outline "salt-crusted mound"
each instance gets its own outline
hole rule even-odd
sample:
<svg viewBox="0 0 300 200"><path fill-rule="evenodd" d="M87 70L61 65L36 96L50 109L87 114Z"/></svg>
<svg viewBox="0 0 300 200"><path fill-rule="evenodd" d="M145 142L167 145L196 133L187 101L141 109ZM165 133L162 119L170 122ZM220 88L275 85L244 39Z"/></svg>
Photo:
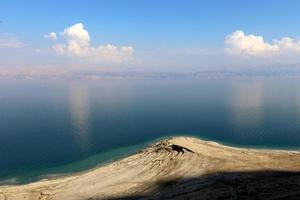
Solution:
<svg viewBox="0 0 300 200"><path fill-rule="evenodd" d="M46 180L20 186L0 186L0 200L43 199L60 199L64 200L73 199L178 199L300 199L300 164L300 153L296 151L284 151L254 150L228 147L212 142L203 141L195 138L185 137L177 137L161 141L134 155L87 172L53 180Z"/></svg>

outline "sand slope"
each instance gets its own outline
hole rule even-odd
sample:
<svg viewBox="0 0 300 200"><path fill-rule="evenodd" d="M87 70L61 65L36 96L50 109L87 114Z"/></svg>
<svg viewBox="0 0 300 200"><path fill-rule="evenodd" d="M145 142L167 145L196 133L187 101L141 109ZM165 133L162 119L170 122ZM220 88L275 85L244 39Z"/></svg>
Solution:
<svg viewBox="0 0 300 200"><path fill-rule="evenodd" d="M46 180L19 186L0 186L0 200L41 199L61 199L65 200L90 199L256 199L300 199L300 163L300 153L296 151L278 151L235 148L225 146L189 137L175 137L155 144L132 156L83 173L51 180Z"/></svg>

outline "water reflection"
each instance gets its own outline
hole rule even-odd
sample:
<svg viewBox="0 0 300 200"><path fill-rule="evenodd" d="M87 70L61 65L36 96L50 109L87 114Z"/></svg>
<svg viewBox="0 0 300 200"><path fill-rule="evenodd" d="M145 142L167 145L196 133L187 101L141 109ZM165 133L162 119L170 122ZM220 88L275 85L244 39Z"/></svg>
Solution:
<svg viewBox="0 0 300 200"><path fill-rule="evenodd" d="M69 87L69 94L70 110L70 114L72 126L72 131L76 144L80 147L81 151L87 150L90 138L89 139L90 123L90 109L89 102L90 104L89 93L89 89L87 85L83 83L77 82L79 83L71 83Z"/></svg>
<svg viewBox="0 0 300 200"><path fill-rule="evenodd" d="M265 89L262 81L246 81L244 82L242 81L238 84L232 85L231 96L231 114L233 126L235 130L239 133L239 137L243 137L243 134L249 135L250 132L252 136L258 137L259 130L263 124L263 110L262 108Z"/></svg>

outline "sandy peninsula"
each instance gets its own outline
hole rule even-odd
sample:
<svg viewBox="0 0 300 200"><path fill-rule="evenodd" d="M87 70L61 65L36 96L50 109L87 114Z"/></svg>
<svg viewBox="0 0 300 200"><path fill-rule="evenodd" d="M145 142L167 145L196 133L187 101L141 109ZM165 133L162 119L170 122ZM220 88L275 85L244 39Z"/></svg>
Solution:
<svg viewBox="0 0 300 200"><path fill-rule="evenodd" d="M228 147L214 142L205 141L190 137L174 137L154 144L147 148L131 156L85 172L50 180L43 180L25 185L0 187L0 200L24 200L28 199L35 200L94 200L107 199L111 200L122 199L275 199L300 199L300 152L296 151L264 150L260 150Z"/></svg>

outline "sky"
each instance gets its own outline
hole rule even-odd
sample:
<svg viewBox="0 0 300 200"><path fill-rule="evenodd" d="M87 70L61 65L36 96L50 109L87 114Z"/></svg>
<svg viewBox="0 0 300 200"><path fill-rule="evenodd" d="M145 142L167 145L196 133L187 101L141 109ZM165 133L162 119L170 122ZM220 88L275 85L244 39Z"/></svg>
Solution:
<svg viewBox="0 0 300 200"><path fill-rule="evenodd" d="M31 73L37 72L66 71L75 69L109 71L113 70L126 71L134 70L147 71L195 71L206 68L275 66L282 65L294 65L300 63L300 16L299 12L300 2L295 0L282 1L278 0L260 0L246 1L228 0L224 1L214 0L193 1L189 0L184 1L168 0L161 1L155 0L88 0L84 1L58 0L25 0L0 0L0 73L16 73L20 71Z"/></svg>

